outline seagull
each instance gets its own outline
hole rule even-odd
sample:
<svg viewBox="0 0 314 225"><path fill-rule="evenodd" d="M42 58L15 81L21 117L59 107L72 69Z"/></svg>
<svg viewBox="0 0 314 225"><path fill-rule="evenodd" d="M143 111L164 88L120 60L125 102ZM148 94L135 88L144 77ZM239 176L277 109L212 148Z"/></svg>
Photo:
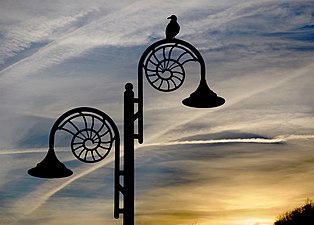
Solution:
<svg viewBox="0 0 314 225"><path fill-rule="evenodd" d="M178 23L177 22L177 17L175 15L172 15L166 19L170 19L170 21L166 28L165 32L166 36L166 39L172 39L179 33L180 29L180 27Z"/></svg>

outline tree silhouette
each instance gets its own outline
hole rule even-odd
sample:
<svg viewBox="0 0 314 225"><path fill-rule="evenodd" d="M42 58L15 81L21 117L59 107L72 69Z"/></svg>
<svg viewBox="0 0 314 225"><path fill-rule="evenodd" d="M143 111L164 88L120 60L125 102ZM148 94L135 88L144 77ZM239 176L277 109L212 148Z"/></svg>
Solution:
<svg viewBox="0 0 314 225"><path fill-rule="evenodd" d="M290 211L278 216L278 220L273 224L276 225L313 225L314 223L314 204L311 200L307 199L304 205L305 206L298 207Z"/></svg>

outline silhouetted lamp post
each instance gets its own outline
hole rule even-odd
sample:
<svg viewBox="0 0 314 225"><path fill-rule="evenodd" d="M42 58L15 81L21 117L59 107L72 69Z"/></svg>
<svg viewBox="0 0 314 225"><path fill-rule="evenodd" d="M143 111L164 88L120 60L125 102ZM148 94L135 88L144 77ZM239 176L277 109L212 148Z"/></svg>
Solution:
<svg viewBox="0 0 314 225"><path fill-rule="evenodd" d="M138 98L134 97L133 86L130 82L125 85L124 100L124 149L123 166L121 166L120 157L120 138L118 129L113 120L105 113L98 109L87 107L80 107L69 110L59 117L54 124L50 132L49 139L49 149L46 156L36 167L29 170L28 173L33 176L43 178L59 178L71 176L73 172L60 162L56 156L54 149L55 134L58 130L68 132L72 137L70 145L72 152L77 159L87 163L93 163L98 162L105 158L109 153L114 145L115 147L114 200L114 217L118 219L120 214L123 214L123 225L134 225L134 140L138 140L138 143L143 143L143 76L145 75L151 86L160 91L165 92L170 92L176 90L182 85L185 78L185 64L189 62L198 62L200 65L200 82L196 90L187 98L182 101L184 105L197 108L207 108L216 107L224 104L225 100L212 91L208 86L205 78L206 74L204 61L201 55L197 49L186 41L173 38L179 31L178 23L174 25L174 31L172 32L171 27L176 20L176 16L170 16L171 21L166 30L168 38L155 42L144 51L139 61L138 68ZM120 197L123 201L123 206L120 208ZM137 120L137 134L135 130L135 124ZM138 110L135 113L135 104Z"/></svg>

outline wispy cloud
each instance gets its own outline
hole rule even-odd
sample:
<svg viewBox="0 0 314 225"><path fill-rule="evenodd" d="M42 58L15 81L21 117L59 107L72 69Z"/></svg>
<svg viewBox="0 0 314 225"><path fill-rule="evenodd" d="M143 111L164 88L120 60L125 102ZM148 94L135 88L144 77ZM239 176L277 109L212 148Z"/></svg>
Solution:
<svg viewBox="0 0 314 225"><path fill-rule="evenodd" d="M33 54L28 56L4 69L1 73L11 77L11 80L17 74L26 76L26 75L53 65L55 65L63 61L77 56L89 50L99 46L109 45L119 46L138 45L146 42L148 37L152 34L152 28L160 23L153 17L159 14L160 10L164 11L164 17L169 14L168 11L177 4L173 2L166 2L161 9L158 3L151 1L136 1L116 11L114 11L81 26L74 30L70 29L70 32L64 32L60 35L39 49ZM31 41L18 41L18 43L23 43L21 47L8 44L5 48L7 52L17 52L26 48L31 47L31 42L39 42L46 39L45 35L49 36L50 33L39 27L37 29L43 33L36 36L30 36ZM61 18L62 23L50 21L52 25L46 24L47 29L51 32L55 29L53 24L57 24L61 28L67 23L79 20L89 13L92 13L96 10L91 7L90 12L88 10L69 18ZM185 11L184 7L177 7L176 12ZM23 35L27 36L29 31L25 31ZM33 28L26 26L31 32ZM12 34L13 37L19 36L16 34ZM3 54L9 57L12 54ZM125 24L120 22L125 20ZM183 1L182 6L186 5Z"/></svg>
<svg viewBox="0 0 314 225"><path fill-rule="evenodd" d="M27 28L19 33L8 34L8 39L14 43L11 44L5 41L3 51L8 52L3 57L9 57L24 49L31 47L32 43L41 42L47 42L47 44L40 48L33 54L19 61L2 71L2 75L9 73L11 77L16 73L25 75L36 71L59 63L70 58L72 58L98 46L111 45L118 46L139 45L147 42L148 38L154 33L153 29L157 27L160 29L160 21L155 19L156 15L160 15L160 9L163 13L164 17L170 13L176 4L176 12L183 15L188 14L187 11L188 2L182 2L179 7L175 2L167 2L161 6L154 2L146 2L136 1L116 11L106 13L106 15L99 17L98 12L101 8L99 3L92 6L81 12L75 12L72 17L67 16L61 17L55 21L50 19L46 24L39 23L37 28L34 24L34 21L28 21L30 25L22 25ZM186 28L182 31L183 35L191 36L196 33L203 32L209 29L216 32L223 32L218 36L224 35L224 38L228 38L229 33L241 33L250 26L249 21L250 19L266 13L261 20L264 20L263 24L255 24L256 27L250 28L253 32L257 30L261 33L261 26L265 32L271 32L275 29L281 31L291 29L294 24L283 23L278 28L278 22L273 20L281 14L287 17L295 10L296 5L292 3L285 8L282 6L266 1L258 3L250 3L243 1L242 3L230 4L228 8L225 4L220 4L215 8L223 9L212 15L207 15L203 12L205 18L202 18L186 24ZM59 35L50 41L46 41L51 34L56 30L78 21L83 20L86 16L97 12L97 18L74 29L69 29L69 33L64 31ZM308 21L308 14L312 13L302 8L307 14L297 17L299 20L293 20L295 24L306 24ZM209 7L212 3L205 3L200 1L194 3L192 8ZM233 23L242 24L236 22L244 17L245 23L240 26L232 26ZM11 32L15 32L20 29L10 27ZM157 36L162 37L162 32ZM195 41L199 42L199 36ZM236 28L240 30L231 31ZM125 24L120 22L125 20ZM263 25L267 23L267 28ZM20 39L19 35L24 35ZM16 71L11 72L11 68ZM216 35L212 37L215 39Z"/></svg>
<svg viewBox="0 0 314 225"><path fill-rule="evenodd" d="M44 3L38 5L42 7L42 14L39 10L33 9L29 9L29 7L23 3L22 4L24 8L17 6L14 8L5 2L4 1L1 13L4 19L3 28L3 35L0 41L1 48L0 53L0 64L4 64L8 58L11 58L21 53L27 53L26 50L29 49L34 48L37 43L47 44L52 41L61 37L65 31L61 29L67 29L71 30L76 26L75 22L82 21L91 14L95 13L99 9L99 5L86 7L84 10L77 8L71 8L70 4L67 11L61 8L63 7L58 2L54 7L50 4ZM37 18L32 15L32 10L38 14ZM25 12L25 8L30 10L29 14ZM80 2L78 5L82 6Z"/></svg>
<svg viewBox="0 0 314 225"><path fill-rule="evenodd" d="M244 128L248 129L251 125L263 126L267 123L272 123L277 121L265 119L264 123L255 124L254 119L251 124L248 120L245 124L244 122L238 118L243 114L233 113L236 111L242 111L250 110L251 105L244 106L244 102L248 101L252 104L256 104L254 100L266 95L267 99L271 99L272 97L268 95L285 86L293 85L296 79L307 80L313 69L313 65L310 65L294 71L290 69L288 74L277 71L270 73L267 71L259 76L243 77L243 80L239 77L233 79L226 82L222 82L224 93L221 93L227 100L224 106L219 108L207 110L192 110L185 108L185 113L178 115L177 108L173 108L170 105L168 109L162 109L166 114L160 118L161 121L167 120L167 123L159 122L159 116L152 114L147 116L149 121L156 121L154 124L146 129L151 135L146 138L146 142L155 142L160 139L164 139L168 140L177 135L180 135L180 131L184 132L189 130L189 135L193 135L193 130L188 127L193 127L193 123L199 124L200 123L206 124L207 121L212 124L207 124L208 130L213 133L216 133L228 130L240 130ZM218 119L225 122L220 124L207 118L213 118ZM253 85L248 85L250 82L262 84L257 87ZM278 114L278 121L286 119ZM273 103L283 104L280 101L282 97ZM237 107L240 103L243 107L243 109ZM202 130L196 130L196 132L206 132ZM233 117L238 117L236 121L231 118ZM267 78L264 76L272 76L273 78ZM306 106L308 100L304 99ZM256 130L261 128L254 127L255 131ZM237 91L235 92L234 91L235 86ZM181 105L177 104L179 109ZM254 105L254 107L259 107L260 106ZM298 110L290 108L292 110Z"/></svg>

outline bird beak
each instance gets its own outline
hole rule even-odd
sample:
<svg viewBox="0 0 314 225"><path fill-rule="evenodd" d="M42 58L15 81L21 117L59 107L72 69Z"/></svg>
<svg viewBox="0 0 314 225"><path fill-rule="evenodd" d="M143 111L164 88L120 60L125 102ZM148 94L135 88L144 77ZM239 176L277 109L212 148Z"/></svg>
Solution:
<svg viewBox="0 0 314 225"><path fill-rule="evenodd" d="M171 16L167 18L167 19L171 19Z"/></svg>

